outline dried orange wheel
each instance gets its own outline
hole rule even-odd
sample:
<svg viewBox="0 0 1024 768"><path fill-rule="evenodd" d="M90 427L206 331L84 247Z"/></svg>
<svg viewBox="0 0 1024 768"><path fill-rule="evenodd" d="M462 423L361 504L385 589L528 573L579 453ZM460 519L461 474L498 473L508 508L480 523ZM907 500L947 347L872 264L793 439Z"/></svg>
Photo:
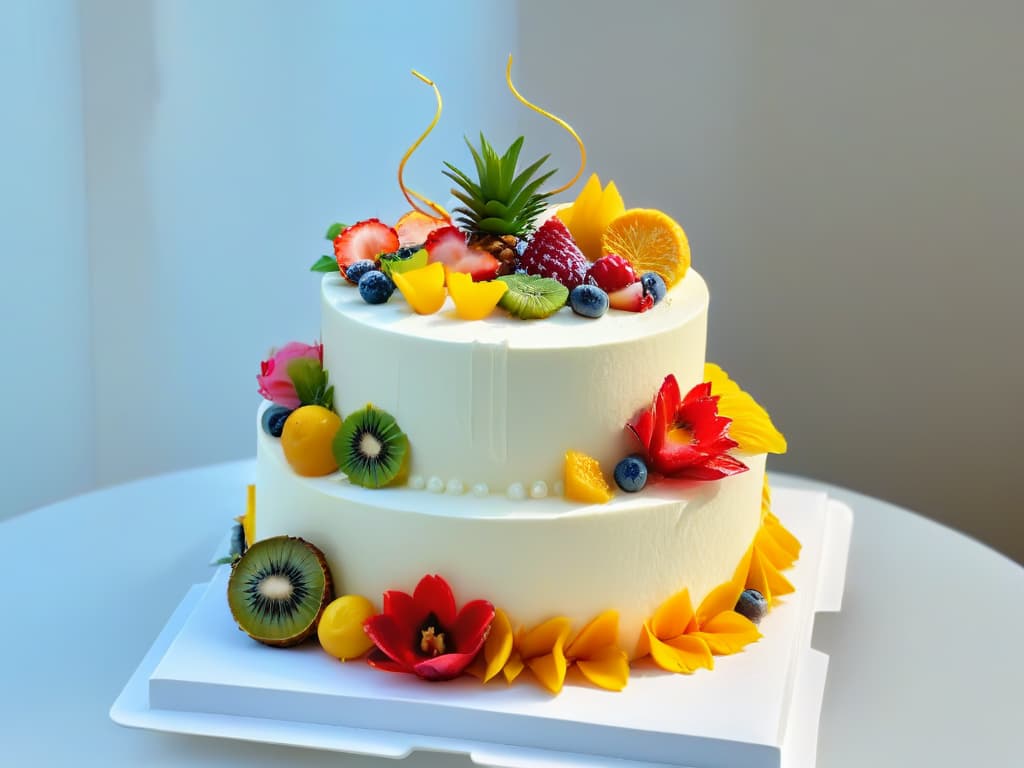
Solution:
<svg viewBox="0 0 1024 768"><path fill-rule="evenodd" d="M604 232L602 243L602 252L619 254L630 262L638 274L650 271L659 273L669 289L682 279L690 265L691 258L689 244L685 233L681 226L665 213L654 209L629 209L612 220Z"/></svg>

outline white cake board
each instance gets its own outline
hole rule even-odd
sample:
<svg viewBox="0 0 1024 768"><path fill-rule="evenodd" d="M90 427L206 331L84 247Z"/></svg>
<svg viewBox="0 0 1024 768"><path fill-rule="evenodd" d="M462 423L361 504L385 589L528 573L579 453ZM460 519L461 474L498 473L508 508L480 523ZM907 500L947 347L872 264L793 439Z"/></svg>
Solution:
<svg viewBox="0 0 1024 768"><path fill-rule="evenodd" d="M111 718L125 726L399 758L418 750L467 754L476 764L520 768L543 765L630 766L664 764L703 768L802 768L813 766L828 657L809 647L815 612L840 610L852 522L851 509L817 492L781 488L773 489L773 510L804 545L798 565L786 574L798 590L781 601L760 626L764 637L740 654L716 658L715 669L684 677L641 665L633 667L627 688L618 694L590 687L572 671L560 696L552 696L525 679L509 687L497 680L483 687L474 677L433 684L408 676L371 670L363 661L340 663L325 655L314 642L288 651L259 645L237 629L226 607L227 566L220 568L209 584L192 587L111 709Z"/></svg>

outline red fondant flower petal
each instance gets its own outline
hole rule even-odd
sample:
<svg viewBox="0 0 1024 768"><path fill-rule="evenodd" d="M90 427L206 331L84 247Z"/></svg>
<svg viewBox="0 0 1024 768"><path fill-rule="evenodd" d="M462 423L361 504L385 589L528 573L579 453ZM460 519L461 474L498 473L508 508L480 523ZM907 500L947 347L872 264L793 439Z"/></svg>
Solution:
<svg viewBox="0 0 1024 768"><path fill-rule="evenodd" d="M466 668L475 657L483 640L482 636L475 651L463 653L446 653L418 662L413 668L414 673L421 678L433 681L438 681L451 679L461 675Z"/></svg>
<svg viewBox="0 0 1024 768"><path fill-rule="evenodd" d="M441 577L437 575L425 575L416 586L413 596L417 613L424 619L432 612L440 624L445 627L449 627L454 624L456 616L456 605L453 593L448 583Z"/></svg>
<svg viewBox="0 0 1024 768"><path fill-rule="evenodd" d="M377 648L373 648L367 658L367 662L371 667L385 671L403 673L409 673L414 672L412 668L394 661Z"/></svg>
<svg viewBox="0 0 1024 768"><path fill-rule="evenodd" d="M709 457L703 464L687 467L685 471L681 476L698 480L715 480L747 471L748 467L741 461L727 454L720 454Z"/></svg>
<svg viewBox="0 0 1024 768"><path fill-rule="evenodd" d="M383 593L382 606L382 612L395 620L399 626L411 632L416 631L426 618L426 614L418 614L412 595L396 590L389 590Z"/></svg>
<svg viewBox="0 0 1024 768"><path fill-rule="evenodd" d="M646 451L652 439L654 424L654 416L652 410L646 409L631 422L626 425L636 439Z"/></svg>
<svg viewBox="0 0 1024 768"><path fill-rule="evenodd" d="M394 617L387 614L378 614L367 619L364 623L364 630L380 651L399 665L406 671L410 671L421 659L415 652L413 648L414 638L407 627L399 623Z"/></svg>
<svg viewBox="0 0 1024 768"><path fill-rule="evenodd" d="M451 628L451 632L455 642L454 653L475 653L487 637L487 633L496 613L494 607L490 602L483 600L475 600L466 604L461 610Z"/></svg>

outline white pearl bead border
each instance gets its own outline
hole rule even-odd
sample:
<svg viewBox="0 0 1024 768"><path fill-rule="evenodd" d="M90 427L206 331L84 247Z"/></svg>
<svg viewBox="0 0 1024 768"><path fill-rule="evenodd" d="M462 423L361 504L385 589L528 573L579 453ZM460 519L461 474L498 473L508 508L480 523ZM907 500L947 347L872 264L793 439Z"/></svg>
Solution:
<svg viewBox="0 0 1024 768"><path fill-rule="evenodd" d="M474 483L468 487L461 478L451 478L446 481L437 475L426 477L417 473L408 477L407 486L414 490L424 490L431 493L460 496L468 493L477 498L487 498L491 493L491 488L485 483ZM564 482L558 479L551 484L543 480L536 480L531 483L513 482L505 490L506 497L514 501L521 501L529 499L543 499L551 496L560 497L564 496Z"/></svg>

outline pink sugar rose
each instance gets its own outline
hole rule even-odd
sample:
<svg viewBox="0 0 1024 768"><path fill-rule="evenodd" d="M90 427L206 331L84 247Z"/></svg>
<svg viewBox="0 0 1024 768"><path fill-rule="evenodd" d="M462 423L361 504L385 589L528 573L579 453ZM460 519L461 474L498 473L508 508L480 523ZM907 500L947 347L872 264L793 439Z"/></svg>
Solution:
<svg viewBox="0 0 1024 768"><path fill-rule="evenodd" d="M257 376L260 395L276 404L292 409L299 407L301 403L292 380L288 374L289 363L295 359L304 358L314 359L322 364L323 356L323 348L321 344L308 345L300 342L290 342L278 350L274 351L269 359L261 362L261 374Z"/></svg>

